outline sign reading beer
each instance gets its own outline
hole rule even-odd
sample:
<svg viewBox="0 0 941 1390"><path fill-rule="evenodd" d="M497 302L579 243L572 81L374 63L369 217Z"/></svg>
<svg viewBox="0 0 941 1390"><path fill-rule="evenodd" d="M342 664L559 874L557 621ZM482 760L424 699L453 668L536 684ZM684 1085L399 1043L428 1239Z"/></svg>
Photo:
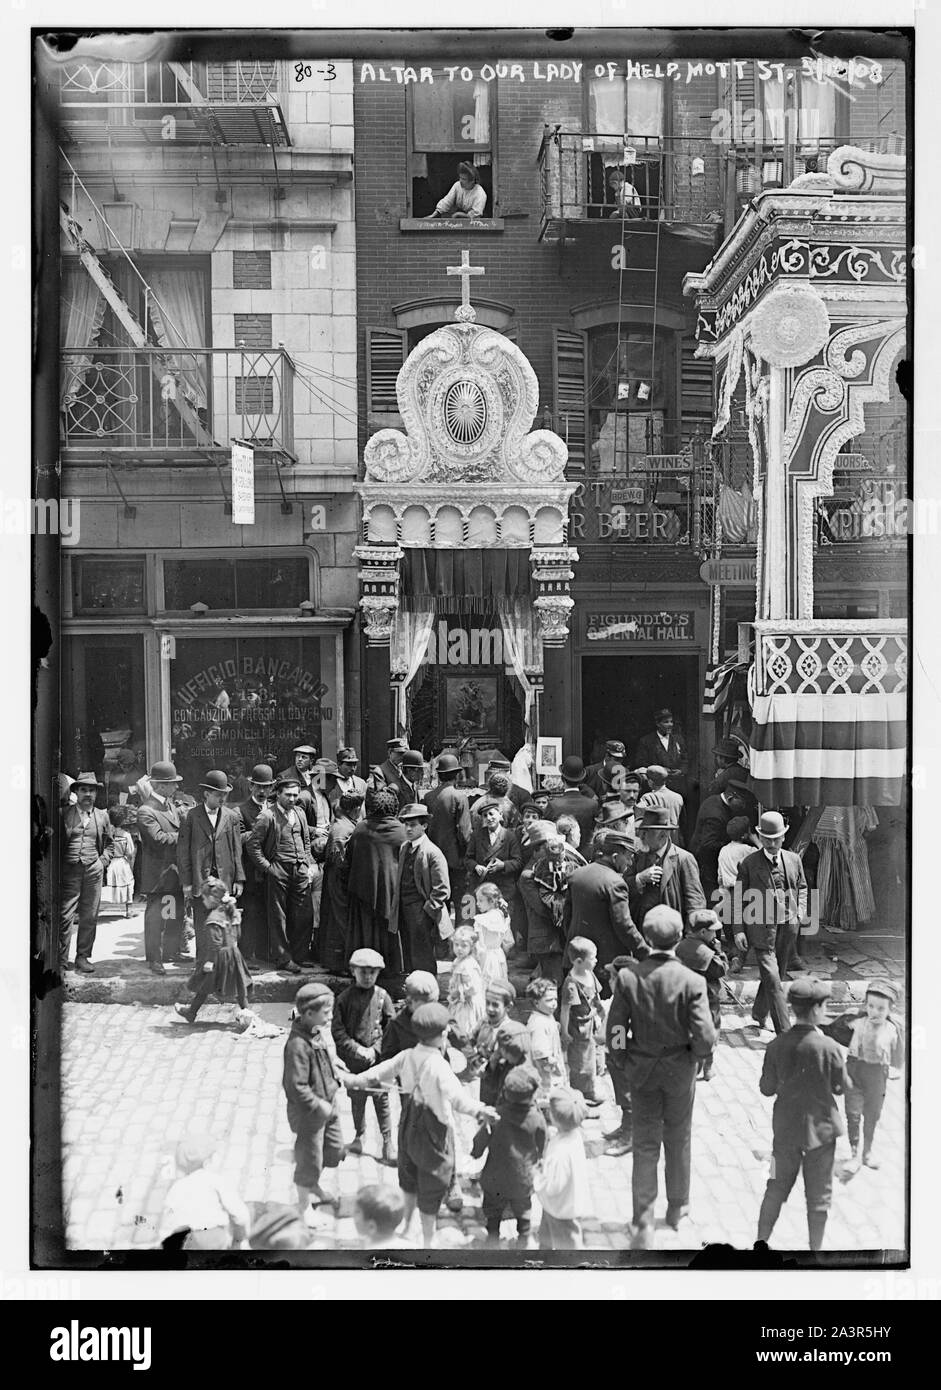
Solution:
<svg viewBox="0 0 941 1390"><path fill-rule="evenodd" d="M588 612L586 622L586 636L588 641L650 642L691 642L695 640L694 612L690 610L639 610L608 612Z"/></svg>

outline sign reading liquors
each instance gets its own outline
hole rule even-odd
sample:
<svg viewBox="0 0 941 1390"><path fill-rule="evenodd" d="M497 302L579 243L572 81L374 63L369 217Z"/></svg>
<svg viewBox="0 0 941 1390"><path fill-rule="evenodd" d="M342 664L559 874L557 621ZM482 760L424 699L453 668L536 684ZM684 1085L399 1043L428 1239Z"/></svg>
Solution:
<svg viewBox="0 0 941 1390"><path fill-rule="evenodd" d="M695 641L694 611L690 610L638 610L617 612L588 612L587 617L586 637L588 641L623 641L627 642L648 641L664 642Z"/></svg>

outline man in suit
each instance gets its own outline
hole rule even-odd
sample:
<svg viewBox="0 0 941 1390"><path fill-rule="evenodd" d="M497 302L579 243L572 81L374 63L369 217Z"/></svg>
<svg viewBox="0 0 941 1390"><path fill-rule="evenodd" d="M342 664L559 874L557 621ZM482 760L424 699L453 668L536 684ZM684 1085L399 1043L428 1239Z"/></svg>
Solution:
<svg viewBox="0 0 941 1390"><path fill-rule="evenodd" d="M705 797L700 806L690 844L690 850L696 858L703 890L709 905L714 905L719 884L718 871L718 857L727 840L727 827L731 819L744 813L744 802L740 793L745 771L726 767L717 776L718 793Z"/></svg>
<svg viewBox="0 0 941 1390"><path fill-rule="evenodd" d="M522 864L522 854L519 842L514 832L503 825L499 807L491 802L482 813L465 860L468 893L473 893L483 881L494 882L511 909L517 892L517 884Z"/></svg>
<svg viewBox="0 0 941 1390"><path fill-rule="evenodd" d="M389 787L400 795L402 788L401 765L405 754L408 750L407 739L396 737L387 741L387 757L383 763L372 769L368 783L372 788ZM400 805L406 804L400 797Z"/></svg>
<svg viewBox="0 0 941 1390"><path fill-rule="evenodd" d="M72 931L77 915L78 927L74 968L84 974L95 973L90 960L94 945L104 872L112 856L113 831L108 813L95 807L97 792L104 787L91 772L82 772L70 787L77 801L63 807L59 889L60 897L59 969L61 974L70 967L68 957Z"/></svg>
<svg viewBox="0 0 941 1390"><path fill-rule="evenodd" d="M546 818L554 822L563 814L571 815L579 825L581 845L588 846L595 828L595 820L599 811L599 799L584 786L585 770L581 758L569 755L561 763L560 774L565 784L564 791L551 796L547 809Z"/></svg>
<svg viewBox="0 0 941 1390"><path fill-rule="evenodd" d="M238 814L243 866L245 877L241 899L242 921L241 947L243 956L248 960L266 961L270 959L267 936L266 882L263 875L247 853L247 844L259 815L267 808L274 785L274 775L270 764L258 764L252 769L249 781L250 796L234 808Z"/></svg>
<svg viewBox="0 0 941 1390"><path fill-rule="evenodd" d="M636 921L642 921L653 907L663 905L678 911L685 922L689 923L692 913L707 906L696 862L692 854L672 844L672 832L676 824L668 808L655 806L645 809L639 828L639 837L643 847L625 878L630 892L632 914Z"/></svg>
<svg viewBox="0 0 941 1390"><path fill-rule="evenodd" d="M595 942L598 954L596 970L606 990L607 984L605 968L615 956L623 953L643 957L648 949L632 918L628 892L623 876L632 859L632 842L626 834L608 831L602 843L600 856L592 863L576 869L568 881L568 901L563 922L565 943L577 935Z"/></svg>
<svg viewBox="0 0 941 1390"><path fill-rule="evenodd" d="M604 756L602 762L589 765L585 770L585 786L601 801L609 791L620 791L620 786L615 784L625 770L626 749L624 743L618 740L608 740L604 746Z"/></svg>
<svg viewBox="0 0 941 1390"><path fill-rule="evenodd" d="M180 827L177 858L184 900L192 902L196 944L196 959L199 964L209 957L209 944L205 931L205 919L208 914L200 896L205 882L209 877L219 878L236 898L241 895L244 881L239 813L223 804L232 788L224 771L210 770L200 785L203 801L187 814Z"/></svg>
<svg viewBox="0 0 941 1390"><path fill-rule="evenodd" d="M716 1039L703 978L676 960L675 948L683 933L683 921L676 911L664 906L653 908L644 919L643 930L651 949L647 958L619 971L607 1023L607 1045L614 1061L622 1063L633 1106L633 1248L651 1248L655 1207L658 1191L657 1171L662 1143L665 1158L668 1224L676 1231L688 1214L691 1161L691 1127L698 1059L709 1055Z"/></svg>
<svg viewBox="0 0 941 1390"><path fill-rule="evenodd" d="M145 957L152 973L165 976L164 956L180 960L184 905L182 886L177 865L178 838L183 817L175 801L177 789L182 780L171 762L161 761L154 764L148 775L149 791L139 806L137 824L141 846L140 890L146 895L144 922Z"/></svg>
<svg viewBox="0 0 941 1390"><path fill-rule="evenodd" d="M643 736L638 743L635 755L635 768L646 768L651 765L664 766L668 771L667 786L677 792L686 799L688 792L687 781L688 755L685 743L674 732L674 720L672 712L666 707L655 712L655 731Z"/></svg>
<svg viewBox="0 0 941 1390"><path fill-rule="evenodd" d="M402 807L398 817L405 829L405 842L399 847L393 919L397 924L402 949L404 973L408 974L416 970L426 971L435 976L437 971L435 945L440 938L439 923L448 917L448 902L451 891L445 855L426 835L430 812L422 802Z"/></svg>
<svg viewBox="0 0 941 1390"><path fill-rule="evenodd" d="M436 769L439 783L427 795L424 803L428 810L427 837L443 852L448 868L451 898L457 922L462 921L466 880L464 861L473 839L474 834L467 792L455 785L461 770L461 763L454 754L444 753L437 758Z"/></svg>
<svg viewBox="0 0 941 1390"><path fill-rule="evenodd" d="M760 974L760 983L752 1008L752 1018L759 1029L765 1029L769 1012L776 1035L786 1032L789 1026L789 1017L782 983L803 922L807 920L807 886L801 859L797 854L782 849L788 826L779 812L771 811L760 816L758 831L761 848L743 860L739 867L733 905L736 929L735 943L743 957L749 945L755 950Z"/></svg>
<svg viewBox="0 0 941 1390"><path fill-rule="evenodd" d="M331 807L332 815L336 815L338 803L341 795L354 796L359 797L361 802L365 800L366 780L357 775L359 760L355 749L348 747L338 749L336 760L337 771L332 786L328 789L327 798ZM364 815L362 804L355 818L357 823Z"/></svg>
<svg viewBox="0 0 941 1390"><path fill-rule="evenodd" d="M673 843L683 848L683 841L679 829L685 808L683 797L667 785L669 775L667 769L659 764L651 764L646 769L645 775L649 790L640 796L637 804L639 813L653 806L667 807L670 811L675 828L673 832Z"/></svg>
<svg viewBox="0 0 941 1390"><path fill-rule="evenodd" d="M299 962L306 956L310 942L310 887L315 871L307 819L298 808L299 785L290 773L278 777L275 784L276 804L258 814L247 844L248 857L265 877L269 943L273 946L277 967L292 975L301 974Z"/></svg>

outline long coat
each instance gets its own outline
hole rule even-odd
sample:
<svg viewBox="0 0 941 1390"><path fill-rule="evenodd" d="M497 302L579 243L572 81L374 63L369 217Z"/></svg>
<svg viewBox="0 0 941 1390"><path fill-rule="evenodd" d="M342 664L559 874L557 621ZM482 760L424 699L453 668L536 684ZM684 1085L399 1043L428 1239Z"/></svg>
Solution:
<svg viewBox="0 0 941 1390"><path fill-rule="evenodd" d="M631 1089L643 1087L658 1063L679 1060L706 1057L713 1048L716 1035L710 1012L704 979L690 970L671 954L658 951L618 973L607 1021L607 1046L616 1059L624 1059L625 1076Z"/></svg>
<svg viewBox="0 0 941 1390"><path fill-rule="evenodd" d="M405 841L405 828L396 817L366 818L355 827L348 842L345 878L349 902L349 929L347 945L350 952L363 946L376 950L386 959L387 972L393 972L401 958L400 944L395 933L396 887L399 848Z"/></svg>
<svg viewBox="0 0 941 1390"><path fill-rule="evenodd" d="M599 800L592 792L576 787L571 787L549 799L545 818L555 823L561 815L570 815L577 821L580 831L580 848L585 854L595 829L595 822L599 812Z"/></svg>
<svg viewBox="0 0 941 1390"><path fill-rule="evenodd" d="M733 807L726 803L720 795L709 796L701 803L689 847L696 858L703 888L707 898L711 901L713 892L718 886L718 854L726 842L726 830L729 822L736 813Z"/></svg>
<svg viewBox="0 0 941 1390"><path fill-rule="evenodd" d="M449 781L431 789L424 802L430 812L426 835L444 854L449 869L457 869L461 867L473 839L474 833L467 793Z"/></svg>
<svg viewBox="0 0 941 1390"><path fill-rule="evenodd" d="M773 889L770 864L763 850L759 849L742 860L738 869L736 889L741 884L741 898L733 897L736 931L744 930L752 946L774 949L777 935L776 906L773 902ZM807 887L802 861L798 855L790 851L781 850L780 855L785 884L784 919L793 926L805 918L807 902Z"/></svg>
<svg viewBox="0 0 941 1390"><path fill-rule="evenodd" d="M177 863L177 849L182 817L179 810L172 802L161 802L152 796L144 800L138 809L137 825L141 844L140 879L140 891L145 894L153 893L164 886L161 880L166 871ZM169 892L176 886L175 881Z"/></svg>
<svg viewBox="0 0 941 1390"><path fill-rule="evenodd" d="M346 863L350 841L356 824L344 815L338 815L331 827L324 865L323 891L321 900L320 939L321 962L326 968L345 972L348 964L349 900L346 883L347 873Z"/></svg>
<svg viewBox="0 0 941 1390"><path fill-rule="evenodd" d="M212 872L213 848L215 844L216 875L223 881L230 893L235 883L244 882L245 876L242 859L241 824L239 813L232 808L221 806L214 831L204 806L200 805L188 813L180 829L177 853L177 860L183 888L190 888L198 895L203 884Z"/></svg>
<svg viewBox="0 0 941 1390"><path fill-rule="evenodd" d="M425 834L415 842L416 850L413 862L414 883L417 890L425 899L425 907L429 917L436 928L443 917L447 916L447 906L450 895L450 885L447 862L443 853ZM399 846L396 874L393 922L398 922L400 896L409 846L407 842Z"/></svg>
<svg viewBox="0 0 941 1390"><path fill-rule="evenodd" d="M632 919L628 890L622 876L608 863L597 861L576 870L568 880L569 903L565 918L565 943L577 936L583 936L594 942L598 952L598 969L602 970L615 956L626 953L643 955L647 948Z"/></svg>
<svg viewBox="0 0 941 1390"><path fill-rule="evenodd" d="M264 882L264 875L248 855L247 846L258 817L264 810L268 809L267 805L260 805L250 797L233 808L239 816L239 829L243 853L243 866L247 887L259 888Z"/></svg>
<svg viewBox="0 0 941 1390"><path fill-rule="evenodd" d="M670 775L667 780L667 786L685 797L687 793L688 754L684 741L675 734L671 734L666 751L656 730L640 738L637 745L633 766L637 768L655 765L666 767Z"/></svg>
<svg viewBox="0 0 941 1390"><path fill-rule="evenodd" d="M639 873L659 861L654 851L642 851L636 855L630 872L625 878L630 894L631 908L634 920L642 926L645 914L655 906L665 905L679 912L686 925L692 913L707 906L696 861L692 854L671 844L663 860L663 872L658 885L649 884L642 888L637 888L636 879Z"/></svg>

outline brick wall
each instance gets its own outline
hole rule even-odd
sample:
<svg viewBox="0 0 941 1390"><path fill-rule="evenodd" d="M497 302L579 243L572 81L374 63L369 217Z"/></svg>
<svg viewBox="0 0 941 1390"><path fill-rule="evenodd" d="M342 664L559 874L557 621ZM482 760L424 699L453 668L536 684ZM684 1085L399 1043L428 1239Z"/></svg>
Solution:
<svg viewBox="0 0 941 1390"><path fill-rule="evenodd" d="M271 289L271 253L267 251L252 251L238 250L233 252L233 289Z"/></svg>
<svg viewBox="0 0 941 1390"><path fill-rule="evenodd" d="M262 349L272 346L272 315L263 313L235 313L233 317L235 345Z"/></svg>

